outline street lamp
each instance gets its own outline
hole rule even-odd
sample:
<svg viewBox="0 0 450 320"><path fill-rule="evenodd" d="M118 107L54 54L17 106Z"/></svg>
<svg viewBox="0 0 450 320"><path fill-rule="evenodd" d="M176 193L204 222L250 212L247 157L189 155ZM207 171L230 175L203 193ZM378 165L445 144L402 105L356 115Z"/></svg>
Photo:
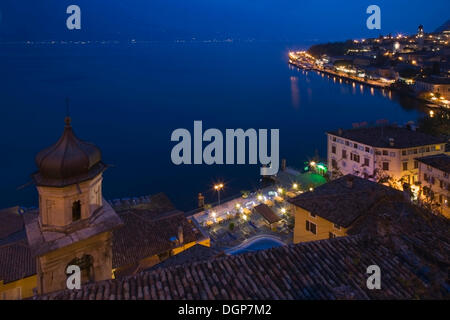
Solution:
<svg viewBox="0 0 450 320"><path fill-rule="evenodd" d="M218 205L220 205L220 192L223 188L224 186L221 182L220 184L214 185L214 189L218 192Z"/></svg>

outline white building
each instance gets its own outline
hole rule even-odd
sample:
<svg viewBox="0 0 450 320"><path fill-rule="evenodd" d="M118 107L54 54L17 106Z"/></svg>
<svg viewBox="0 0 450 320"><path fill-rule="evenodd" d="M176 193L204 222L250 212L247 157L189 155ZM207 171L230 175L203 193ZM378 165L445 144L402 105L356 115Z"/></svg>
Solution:
<svg viewBox="0 0 450 320"><path fill-rule="evenodd" d="M432 93L436 98L436 99L440 98L446 100L450 100L450 78L438 77L429 77L424 79L418 79L416 80L414 88L417 93Z"/></svg>
<svg viewBox="0 0 450 320"><path fill-rule="evenodd" d="M418 158L419 166L419 179L422 187L428 187L434 196L434 201L440 205L439 209L440 213L450 219L450 156L443 154L438 155Z"/></svg>
<svg viewBox="0 0 450 320"><path fill-rule="evenodd" d="M432 136L404 128L393 126L380 126L376 127L367 127L327 132L328 142L328 166L330 170L340 172L344 175L351 174L375 180L378 178L386 175L391 177L396 181L402 180L404 182L412 184L418 181L418 171L419 165L416 158L443 153L445 150L445 145L446 141Z"/></svg>

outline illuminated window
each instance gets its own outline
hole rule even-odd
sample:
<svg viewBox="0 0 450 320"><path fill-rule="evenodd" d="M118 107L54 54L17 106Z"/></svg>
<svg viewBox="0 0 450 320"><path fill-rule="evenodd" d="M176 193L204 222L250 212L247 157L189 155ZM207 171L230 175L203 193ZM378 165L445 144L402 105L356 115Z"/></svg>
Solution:
<svg viewBox="0 0 450 320"><path fill-rule="evenodd" d="M382 167L384 171L388 171L389 169L389 163L387 162L383 162L382 165Z"/></svg>
<svg viewBox="0 0 450 320"><path fill-rule="evenodd" d="M403 171L407 171L408 169L408 162L403 162Z"/></svg>

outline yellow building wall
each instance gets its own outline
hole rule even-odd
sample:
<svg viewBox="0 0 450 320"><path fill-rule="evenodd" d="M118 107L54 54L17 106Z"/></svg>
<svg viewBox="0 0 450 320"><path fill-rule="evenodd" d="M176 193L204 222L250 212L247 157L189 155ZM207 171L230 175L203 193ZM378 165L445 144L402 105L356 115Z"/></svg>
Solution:
<svg viewBox="0 0 450 320"><path fill-rule="evenodd" d="M304 242L321 240L329 238L329 233L331 232L336 235L336 237L346 236L346 229L340 226L340 229L336 229L333 223L318 216L312 217L310 214L310 212L302 208L292 205L292 209L295 215L295 223L294 230L293 243L297 243ZM306 229L306 221L308 220L316 225L316 235Z"/></svg>
<svg viewBox="0 0 450 320"><path fill-rule="evenodd" d="M33 291L37 286L37 277L38 276L34 275L29 277L12 282L5 284L0 280L0 300L13 300L24 299L29 298L33 296Z"/></svg>
<svg viewBox="0 0 450 320"><path fill-rule="evenodd" d="M204 245L202 246L210 247L210 240L208 237L207 239L197 242L191 242L184 245L176 248L172 250L172 254L175 255L184 251L192 247L197 244Z"/></svg>

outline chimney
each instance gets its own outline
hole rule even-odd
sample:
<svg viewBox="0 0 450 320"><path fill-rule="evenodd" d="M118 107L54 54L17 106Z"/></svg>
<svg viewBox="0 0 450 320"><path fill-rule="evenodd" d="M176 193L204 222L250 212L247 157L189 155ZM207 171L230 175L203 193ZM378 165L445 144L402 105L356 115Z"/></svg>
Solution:
<svg viewBox="0 0 450 320"><path fill-rule="evenodd" d="M348 187L349 189L353 188L353 182L354 178L352 176L348 176L346 182L347 189Z"/></svg>
<svg viewBox="0 0 450 320"><path fill-rule="evenodd" d="M394 138L389 138L389 144L392 148L393 146L394 148L395 142Z"/></svg>
<svg viewBox="0 0 450 320"><path fill-rule="evenodd" d="M282 159L281 164L281 170L284 171L285 171L286 167L286 159Z"/></svg>
<svg viewBox="0 0 450 320"><path fill-rule="evenodd" d="M199 193L198 196L198 206L199 208L203 208L205 204L204 195L203 197L202 193Z"/></svg>
<svg viewBox="0 0 450 320"><path fill-rule="evenodd" d="M178 228L178 240L180 245L182 245L184 241L183 232L183 228L181 224Z"/></svg>
<svg viewBox="0 0 450 320"><path fill-rule="evenodd" d="M340 128L338 130L338 135L341 136L342 136L343 132L343 130L344 129Z"/></svg>

